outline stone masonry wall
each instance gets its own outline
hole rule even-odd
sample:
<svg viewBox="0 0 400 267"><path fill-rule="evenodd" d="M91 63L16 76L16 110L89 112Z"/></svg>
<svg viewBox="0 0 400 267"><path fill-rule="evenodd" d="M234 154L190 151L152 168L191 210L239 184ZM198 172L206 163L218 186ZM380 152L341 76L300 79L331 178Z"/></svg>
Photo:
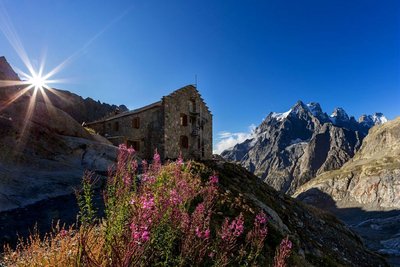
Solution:
<svg viewBox="0 0 400 267"><path fill-rule="evenodd" d="M139 150L137 151L137 155L142 158L150 159L153 155L156 147L161 157L164 157L164 146L163 142L164 140L163 127L164 123L163 108L162 106L158 106L137 113L131 114L117 118L107 120L104 122L95 123L90 125L95 131L109 138L109 139L114 145L118 145L124 143L129 146L136 142L139 144ZM134 128L133 122L134 118L139 118L139 128Z"/></svg>
<svg viewBox="0 0 400 267"><path fill-rule="evenodd" d="M212 155L212 116L198 92L194 86L186 86L163 98L163 103L165 111L165 127L164 131L165 145L165 158L176 159L181 151L184 159L211 159ZM181 140L182 136L187 136L188 140L188 148L183 148ZM181 126L181 114L187 115L187 126Z"/></svg>

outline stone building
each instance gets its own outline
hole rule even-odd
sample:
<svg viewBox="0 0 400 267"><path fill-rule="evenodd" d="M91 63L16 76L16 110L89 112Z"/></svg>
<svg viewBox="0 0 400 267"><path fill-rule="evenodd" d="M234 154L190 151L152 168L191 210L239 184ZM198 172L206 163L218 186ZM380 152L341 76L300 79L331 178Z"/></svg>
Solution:
<svg viewBox="0 0 400 267"><path fill-rule="evenodd" d="M139 157L148 159L152 157L155 149L157 149L162 159L176 159L180 152L185 159L211 159L212 155L212 114L194 85L189 85L175 91L168 95L163 97L160 101L154 103L134 110L121 113L117 111L113 115L91 123L87 123L87 126L93 129L100 134L106 137L115 145L124 144L131 146L136 150Z"/></svg>

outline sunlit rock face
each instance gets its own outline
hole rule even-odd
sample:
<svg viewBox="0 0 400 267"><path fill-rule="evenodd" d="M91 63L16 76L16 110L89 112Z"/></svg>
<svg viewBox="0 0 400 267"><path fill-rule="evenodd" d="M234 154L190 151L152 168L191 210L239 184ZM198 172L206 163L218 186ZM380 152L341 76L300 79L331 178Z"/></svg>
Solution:
<svg viewBox="0 0 400 267"><path fill-rule="evenodd" d="M300 196L312 202L312 198L308 197L310 190L314 188L330 196L341 207L346 207L350 206L363 207L367 209L400 209L400 145L400 117L381 125L374 126L364 140L361 149L355 154L354 158L337 170L323 173L316 178L297 189L295 196Z"/></svg>
<svg viewBox="0 0 400 267"><path fill-rule="evenodd" d="M30 90L21 95L24 86L8 86L0 88L0 211L18 208L37 201L61 195L73 193L73 188L79 187L84 170L91 170L100 174L105 174L109 165L113 163L116 157L116 147L112 146L106 139L88 132L68 111L68 107L72 108L74 99L78 99L77 107L83 115L88 110L81 107L85 102L75 95L69 98L63 98L63 95L72 94L65 92L59 95L56 101L45 101L39 91ZM18 79L18 77L4 58L0 58L0 83L5 80ZM66 100L68 104L61 104ZM102 103L96 106L101 107Z"/></svg>
<svg viewBox="0 0 400 267"><path fill-rule="evenodd" d="M361 147L362 141L368 131L374 124L368 125L361 124L351 117L341 108L336 108L333 113L329 116L324 112L319 104L314 102L308 104L298 101L289 111L281 113L272 112L266 118L256 129L250 139L238 144L234 147L225 151L221 155L227 160L237 162L278 190L291 194L300 186L324 171L337 169L353 157L356 151Z"/></svg>

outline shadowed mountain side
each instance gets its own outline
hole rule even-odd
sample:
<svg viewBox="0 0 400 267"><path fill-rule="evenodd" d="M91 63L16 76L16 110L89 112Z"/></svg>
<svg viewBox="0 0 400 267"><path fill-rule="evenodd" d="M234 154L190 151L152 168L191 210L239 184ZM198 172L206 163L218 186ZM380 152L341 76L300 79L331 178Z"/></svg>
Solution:
<svg viewBox="0 0 400 267"><path fill-rule="evenodd" d="M307 191L297 196L297 199L308 204L330 212L332 213L344 222L363 239L364 244L370 249L384 255L392 266L400 267L400 210L380 211L367 211L360 208L338 208L332 197L316 188L312 188Z"/></svg>

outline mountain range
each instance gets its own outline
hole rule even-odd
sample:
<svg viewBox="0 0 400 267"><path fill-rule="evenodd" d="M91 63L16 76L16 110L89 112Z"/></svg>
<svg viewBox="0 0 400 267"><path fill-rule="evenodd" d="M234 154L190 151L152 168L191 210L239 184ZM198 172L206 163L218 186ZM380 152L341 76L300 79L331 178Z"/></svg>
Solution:
<svg viewBox="0 0 400 267"><path fill-rule="evenodd" d="M361 147L364 138L372 126L385 123L387 120L382 113L376 113L372 115L364 115L357 121L353 116L349 116L343 108L336 108L330 116L323 111L319 103L314 102L307 104L299 101L286 112L282 113L271 112L255 130L250 138L221 153L222 157L229 161L237 162L279 191L291 194L300 186L323 172L340 168L345 163L354 156L355 152Z"/></svg>

